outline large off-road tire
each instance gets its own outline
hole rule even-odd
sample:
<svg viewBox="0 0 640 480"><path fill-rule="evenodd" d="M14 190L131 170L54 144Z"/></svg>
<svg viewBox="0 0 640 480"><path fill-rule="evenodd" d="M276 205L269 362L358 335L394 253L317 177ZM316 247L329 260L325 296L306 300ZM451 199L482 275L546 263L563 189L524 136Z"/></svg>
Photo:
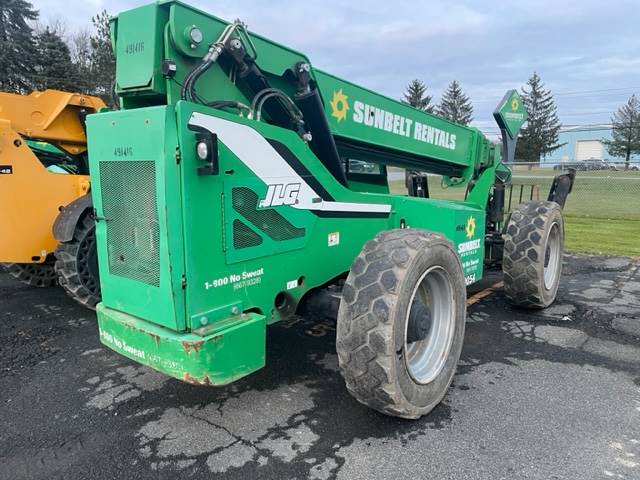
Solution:
<svg viewBox="0 0 640 480"><path fill-rule="evenodd" d="M412 419L428 414L442 399L450 386L462 348L466 313L466 292L461 265L452 245L441 235L416 229L384 231L367 243L354 261L344 287L337 322L337 347L340 369L350 393L360 402L385 414Z"/></svg>
<svg viewBox="0 0 640 480"><path fill-rule="evenodd" d="M30 286L43 288L55 286L57 282L56 274L54 270L53 259L48 259L43 263L7 263L1 264L8 273L21 282Z"/></svg>
<svg viewBox="0 0 640 480"><path fill-rule="evenodd" d="M505 295L509 302L515 305L528 308L545 308L555 301L562 270L562 262L564 239L564 227L561 207L556 202L542 201L532 201L521 205L511 214L505 233L503 265Z"/></svg>
<svg viewBox="0 0 640 480"><path fill-rule="evenodd" d="M95 234L95 223L92 215L86 214L79 221L74 232L73 239L67 242L61 242L55 252L56 259L55 268L59 283L74 300L91 309L95 308L101 297Z"/></svg>

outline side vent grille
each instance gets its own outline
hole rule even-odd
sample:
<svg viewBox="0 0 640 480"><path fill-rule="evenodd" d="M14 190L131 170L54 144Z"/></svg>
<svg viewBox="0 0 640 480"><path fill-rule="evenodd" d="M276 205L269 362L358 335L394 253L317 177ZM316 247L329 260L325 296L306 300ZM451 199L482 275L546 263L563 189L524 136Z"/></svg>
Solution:
<svg viewBox="0 0 640 480"><path fill-rule="evenodd" d="M157 208L155 163L151 161L101 161L99 164L103 212L106 224L109 270L112 275L124 277L154 286L159 286L160 269L159 250L159 229Z"/></svg>
<svg viewBox="0 0 640 480"><path fill-rule="evenodd" d="M233 240L234 248L240 249L257 246L262 244L262 238L241 221L237 219L233 221Z"/></svg>
<svg viewBox="0 0 640 480"><path fill-rule="evenodd" d="M232 203L234 209L271 238L276 241L280 241L289 240L305 236L305 229L296 227L281 215L274 209L258 209L258 195L251 189L244 187L236 187L232 189Z"/></svg>

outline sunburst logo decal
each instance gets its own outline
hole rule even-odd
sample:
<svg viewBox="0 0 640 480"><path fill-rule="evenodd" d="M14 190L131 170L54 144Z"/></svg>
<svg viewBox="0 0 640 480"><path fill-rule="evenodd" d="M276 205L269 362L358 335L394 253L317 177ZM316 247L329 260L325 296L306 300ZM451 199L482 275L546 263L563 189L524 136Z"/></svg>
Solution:
<svg viewBox="0 0 640 480"><path fill-rule="evenodd" d="M475 218L471 216L467 218L467 222L465 227L466 237L470 239L474 236L475 232L476 226Z"/></svg>
<svg viewBox="0 0 640 480"><path fill-rule="evenodd" d="M349 109L348 98L343 92L341 88L340 90L334 91L332 100L331 100L330 104L332 111L331 116L335 118L339 122L340 122L346 119L347 112Z"/></svg>
<svg viewBox="0 0 640 480"><path fill-rule="evenodd" d="M519 107L519 103L518 99L514 98L511 102L511 108L513 112L517 111Z"/></svg>

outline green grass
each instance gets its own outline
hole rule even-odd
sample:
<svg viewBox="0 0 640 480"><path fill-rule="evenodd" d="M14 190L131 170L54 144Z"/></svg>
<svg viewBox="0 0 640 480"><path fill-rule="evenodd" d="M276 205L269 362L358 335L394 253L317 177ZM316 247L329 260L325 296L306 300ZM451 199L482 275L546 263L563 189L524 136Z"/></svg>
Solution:
<svg viewBox="0 0 640 480"><path fill-rule="evenodd" d="M618 255L640 257L640 221L624 219L598 219L583 217L565 216L565 250L572 252Z"/></svg>
<svg viewBox="0 0 640 480"><path fill-rule="evenodd" d="M636 172L578 172L572 192L569 196L565 208L566 215L590 217L600 219L634 219L640 222L640 174ZM514 172L513 183L527 185L539 185L540 189L539 196L545 199L550 187L553 178L553 174L538 175L539 172L533 172L532 175L527 175L523 172Z"/></svg>
<svg viewBox="0 0 640 480"><path fill-rule="evenodd" d="M640 256L640 172L607 172L579 172L572 192L569 196L564 210L565 222L565 247L567 251L587 253L632 256ZM512 199L512 209L519 203L519 185L539 185L533 198L546 199L553 177L558 173L551 170L538 168L531 171L519 169L514 172L514 193ZM440 177L429 176L429 185L431 196L435 198L463 200L464 196L464 189L441 189L440 184ZM391 193L406 194L403 180L390 181ZM525 187L523 200L528 199L530 189Z"/></svg>
<svg viewBox="0 0 640 480"><path fill-rule="evenodd" d="M430 176L428 180L430 196L433 198L451 200L463 200L465 196L465 188L456 188L452 187L448 188L442 188L441 183L441 176ZM389 182L390 192L396 194L408 194L405 185L404 180L394 180Z"/></svg>

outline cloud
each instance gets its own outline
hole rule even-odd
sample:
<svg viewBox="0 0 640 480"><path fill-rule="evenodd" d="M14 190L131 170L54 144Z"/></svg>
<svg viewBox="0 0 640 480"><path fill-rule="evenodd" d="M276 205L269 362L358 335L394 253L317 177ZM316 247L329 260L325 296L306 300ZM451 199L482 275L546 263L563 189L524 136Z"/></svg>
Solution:
<svg viewBox="0 0 640 480"><path fill-rule="evenodd" d="M460 0L456 2L437 0L422 2L373 0L363 3L328 0L291 3L283 0L194 0L191 4L220 17L229 19L240 18L249 24L250 29L306 54L315 66L397 99L410 79L419 77L426 82L432 94L438 97L452 79L457 79L475 102L476 120L488 124L493 123L491 112L506 89L522 86L534 70L540 74L548 87L555 92L566 92L640 86L640 38L637 34L637 0L610 0L605 5L595 0L521 0L517 2ZM614 111L635 89L627 89L608 94L556 96L560 117L570 123L587 123L606 120L609 116L597 112ZM75 13L69 20L71 29L87 24L91 16L104 7L113 14L148 2L135 0L67 0L66 5ZM36 6L45 19L60 13L58 0L39 0Z"/></svg>

